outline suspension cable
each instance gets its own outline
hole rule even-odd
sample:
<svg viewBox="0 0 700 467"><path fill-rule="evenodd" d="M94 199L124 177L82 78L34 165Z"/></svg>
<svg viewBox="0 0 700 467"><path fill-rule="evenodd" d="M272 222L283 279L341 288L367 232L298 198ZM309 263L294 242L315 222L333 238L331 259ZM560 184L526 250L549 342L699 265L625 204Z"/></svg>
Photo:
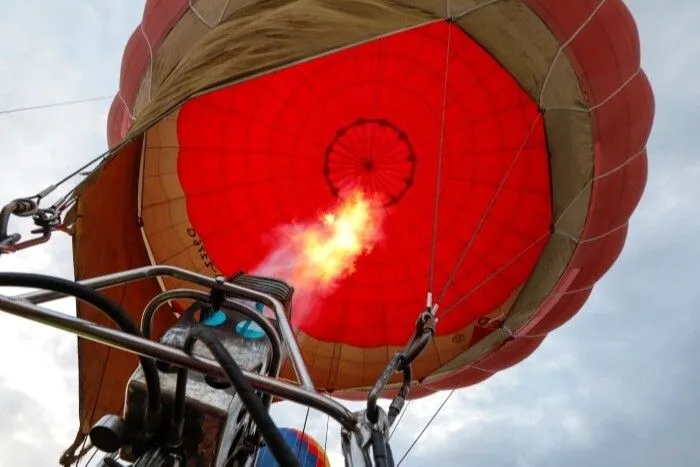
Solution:
<svg viewBox="0 0 700 467"><path fill-rule="evenodd" d="M74 461L76 467L78 467L85 454L89 452L92 448L92 444L88 445L87 446L88 436L85 436L79 446L79 450L77 455L72 456L69 460L70 463L64 465L71 465Z"/></svg>
<svg viewBox="0 0 700 467"><path fill-rule="evenodd" d="M101 101L114 98L112 96L102 96L98 97L86 98L74 100L63 101L40 105L0 110L0 115L6 115L18 113L27 111L66 106L84 103L87 103Z"/></svg>
<svg viewBox="0 0 700 467"><path fill-rule="evenodd" d="M407 401L407 402L398 418L394 424L394 426L387 440L391 440L398 427L408 408L412 401L412 399L411 399Z"/></svg>
<svg viewBox="0 0 700 467"><path fill-rule="evenodd" d="M307 407L306 413L302 430L302 439L298 441L300 442L299 443L297 448L296 457L298 461L300 456L301 451L301 447L303 442L303 437L304 437L310 412L310 407Z"/></svg>
<svg viewBox="0 0 700 467"><path fill-rule="evenodd" d="M31 198L35 198L39 201L76 176L82 173L91 166L98 162L105 159L110 153L110 150L106 150L78 168L65 176L56 182L35 195ZM53 207L58 209L63 208L70 203L70 196L77 190L74 188L69 191L55 203Z"/></svg>
<svg viewBox="0 0 700 467"><path fill-rule="evenodd" d="M45 104L0 110L0 116L35 110L73 105L86 103L97 102L112 99L114 96L99 96L95 97L68 100ZM47 196L57 188L77 175L84 171L89 167L109 155L110 151L107 150L87 163L37 194L29 199L35 199L39 201ZM69 197L75 190L74 188L54 204L53 208L60 209L69 204Z"/></svg>
<svg viewBox="0 0 700 467"><path fill-rule="evenodd" d="M454 393L456 389L452 389L433 415L411 444L408 449L404 454L396 465L398 467L399 467L404 460L408 455L416 444L421 438L425 432L437 416Z"/></svg>
<svg viewBox="0 0 700 467"><path fill-rule="evenodd" d="M63 213L73 207L77 199L76 194L85 181L83 179L61 196L50 207L40 207L41 201L62 185L78 175L89 175L100 166L91 168L94 163L103 163L112 151L108 149L51 185L33 196L16 199L5 206L0 214L0 254L17 251L36 245L47 242L55 231L62 230L70 233L64 223ZM23 217L32 217L39 229L31 231L35 236L27 240L22 241L21 235L17 233L8 233L7 229L11 215Z"/></svg>
<svg viewBox="0 0 700 467"><path fill-rule="evenodd" d="M74 171L70 173L53 185L56 188L63 184L72 178L86 170L87 168L105 158L110 154L110 150L106 150L100 154L89 161L85 164Z"/></svg>
<svg viewBox="0 0 700 467"><path fill-rule="evenodd" d="M93 446L89 449L93 450L91 455L88 459L85 465L85 467L89 467L91 462L92 462L96 455L99 451L95 446Z"/></svg>

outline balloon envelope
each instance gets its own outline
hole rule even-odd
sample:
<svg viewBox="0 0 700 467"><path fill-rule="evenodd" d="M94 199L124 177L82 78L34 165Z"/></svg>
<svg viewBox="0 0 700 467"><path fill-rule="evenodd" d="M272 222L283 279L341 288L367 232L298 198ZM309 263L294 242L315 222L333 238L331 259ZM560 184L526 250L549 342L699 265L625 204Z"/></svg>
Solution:
<svg viewBox="0 0 700 467"><path fill-rule="evenodd" d="M646 176L645 146L652 122L653 98L640 64L635 24L621 1L609 0L596 7L586 0L450 1L443 1L255 2L151 0L124 54L120 90L109 114L108 137L117 153L79 197L75 241L76 277L83 278L149 264L171 264L210 274L280 270L279 256L326 213L341 211L358 191L372 201L373 232L330 286L323 288L298 283L292 320L305 359L317 387L352 399L372 385L389 358L407 342L430 293L439 307L436 337L414 365L414 376L422 382L415 395L475 384L529 356L549 333L580 310L592 288L619 255L626 236L627 222L642 194ZM106 411L119 411L123 386L136 360L80 342L82 429ZM130 284L109 292L138 319L141 308L160 290L181 287L176 279ZM97 318L88 308L79 304L79 315Z"/></svg>

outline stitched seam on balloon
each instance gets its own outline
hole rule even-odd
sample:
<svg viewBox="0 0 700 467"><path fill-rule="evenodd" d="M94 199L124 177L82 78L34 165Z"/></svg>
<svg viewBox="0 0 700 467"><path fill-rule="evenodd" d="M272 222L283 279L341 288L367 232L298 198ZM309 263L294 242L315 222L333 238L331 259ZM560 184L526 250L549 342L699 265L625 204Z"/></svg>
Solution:
<svg viewBox="0 0 700 467"><path fill-rule="evenodd" d="M590 110L591 111L598 109L612 99L618 94L633 80L638 76L641 71L641 67L639 67L620 87L611 93L608 97L604 99L599 103L591 107Z"/></svg>
<svg viewBox="0 0 700 467"><path fill-rule="evenodd" d="M149 50L149 72L148 95L149 104L152 100L151 93L153 81L153 61L154 63L153 51L151 43L144 29L143 22L140 25L139 29L141 33L145 39Z"/></svg>
<svg viewBox="0 0 700 467"><path fill-rule="evenodd" d="M624 228L628 225L628 221L625 221L624 223L615 227L604 233L597 236L579 240L579 244L583 244L597 241L602 239Z"/></svg>
<svg viewBox="0 0 700 467"><path fill-rule="evenodd" d="M574 32L571 37L561 44L548 70L541 88L538 103L541 106L546 88L549 83L555 65L565 49L571 44L585 27L590 23L597 13L608 0L602 0L591 13Z"/></svg>
<svg viewBox="0 0 700 467"><path fill-rule="evenodd" d="M120 90L118 93L119 98L123 104L126 110L126 112L130 119L134 122L135 118L130 109L129 106L126 101L123 97Z"/></svg>
<svg viewBox="0 0 700 467"><path fill-rule="evenodd" d="M599 180L608 176L620 170L632 162L639 157L641 157L646 151L646 146L639 151L631 157L621 164L605 173L599 175L593 178L593 180Z"/></svg>
<svg viewBox="0 0 700 467"><path fill-rule="evenodd" d="M504 0L491 0L487 2L476 6L471 6L467 8L461 12L454 15L449 17L455 20L460 19L464 17L481 9L499 2L501 2ZM450 13L448 10L448 16Z"/></svg>
<svg viewBox="0 0 700 467"><path fill-rule="evenodd" d="M588 113L592 112L596 110L604 105L611 100L620 93L641 73L642 69L640 66L638 69L615 90L608 96L600 102L593 106L588 108L570 107L554 107L543 109L546 111L565 110L577 112Z"/></svg>
<svg viewBox="0 0 700 467"><path fill-rule="evenodd" d="M448 87L449 71L449 66L451 50L452 24L448 23L448 32L446 48L445 67L445 73L443 82L441 126L438 153L438 157L434 203L433 222L433 232L431 246L431 254L429 274L428 295L433 293L435 265L437 246L437 239L439 208L439 203L442 174L442 162L444 153L445 135L446 104Z"/></svg>
<svg viewBox="0 0 700 467"><path fill-rule="evenodd" d="M189 0L189 7L197 18L203 23L210 29L212 29L216 26L208 23L204 18L198 11L194 6L192 0Z"/></svg>
<svg viewBox="0 0 700 467"><path fill-rule="evenodd" d="M230 3L230 0L227 0L218 18L216 23L217 25L220 24ZM242 8L244 5L246 6L251 2L249 2L238 8L238 9Z"/></svg>
<svg viewBox="0 0 700 467"><path fill-rule="evenodd" d="M195 7L193 3L193 0L189 0L189 7L197 18L203 23L210 29L213 29L220 24L230 3L230 0L227 0L214 24L210 24L200 13ZM237 10L242 8L250 3L248 3L240 6Z"/></svg>
<svg viewBox="0 0 700 467"><path fill-rule="evenodd" d="M143 196L145 169L145 159L147 156L147 149L146 151L148 134L146 134L142 139L141 158L139 170L139 176L137 198L137 211L140 222L139 229L143 240L147 255L153 265L157 264L154 253L143 223ZM159 276L155 279L163 292L166 291L165 283L163 277Z"/></svg>
<svg viewBox="0 0 700 467"><path fill-rule="evenodd" d="M567 207L557 219L554 223L555 227L566 214L571 207L574 206L583 193L587 192L594 182L602 179L622 169L644 154L647 148L645 147L616 167L602 174L596 176L589 180L586 184L578 193ZM574 240L578 243L580 239L570 234L555 228L555 232L568 237Z"/></svg>

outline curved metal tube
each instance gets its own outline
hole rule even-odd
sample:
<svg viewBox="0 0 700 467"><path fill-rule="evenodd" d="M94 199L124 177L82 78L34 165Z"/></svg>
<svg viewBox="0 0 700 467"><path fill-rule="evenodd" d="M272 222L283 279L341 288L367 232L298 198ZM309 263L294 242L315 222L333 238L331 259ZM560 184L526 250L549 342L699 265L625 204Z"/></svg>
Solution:
<svg viewBox="0 0 700 467"><path fill-rule="evenodd" d="M11 239L13 243L19 241L21 237L18 234L8 235L9 221L13 214L24 217L31 215L36 211L37 206L34 201L25 199L15 199L3 207L0 211L0 246L8 239Z"/></svg>
<svg viewBox="0 0 700 467"><path fill-rule="evenodd" d="M168 276L192 282L210 288L222 290L228 294L263 303L272 309L275 313L280 330L280 334L289 352L294 369L303 387L310 390L314 390L314 385L304 361L293 331L286 315L286 311L281 302L266 294L231 283L225 282L223 278L214 278L169 265L145 266L144 267L123 272L115 273L79 282L98 289L111 287L143 279L164 276ZM29 301L36 304L61 298L65 295L46 291L40 291L19 295L15 297Z"/></svg>
<svg viewBox="0 0 700 467"><path fill-rule="evenodd" d="M281 369L282 357L281 353L282 345L279 335L270 321L262 315L249 307L226 299L222 304L225 308L229 308L239 312L259 325L270 340L271 346L270 371L267 373L272 376L278 376ZM161 306L168 301L174 299L190 299L207 303L210 303L210 296L203 292L192 289L174 289L174 290L163 292L150 301L142 314L141 329L144 336L149 339L154 315Z"/></svg>
<svg viewBox="0 0 700 467"><path fill-rule="evenodd" d="M198 300L192 295L200 293L204 295L202 292L194 289L176 289L168 291L162 292L153 298L146 306L142 315L140 327L141 331L145 338L151 339L151 331L153 324L153 318L158 309L167 302L174 299L185 299L189 298L193 300Z"/></svg>

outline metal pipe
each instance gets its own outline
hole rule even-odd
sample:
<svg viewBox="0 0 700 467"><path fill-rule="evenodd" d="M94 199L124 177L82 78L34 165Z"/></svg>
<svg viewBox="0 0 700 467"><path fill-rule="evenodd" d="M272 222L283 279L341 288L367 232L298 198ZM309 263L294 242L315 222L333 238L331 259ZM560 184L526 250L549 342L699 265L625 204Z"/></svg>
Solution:
<svg viewBox="0 0 700 467"><path fill-rule="evenodd" d="M73 333L87 339L136 354L168 362L201 373L220 378L225 378L225 374L217 363L209 359L189 356L184 352L165 345L109 328L100 326L89 321L67 315L29 303L18 298L0 295L0 309L14 315ZM253 373L244 370L244 374L255 388L278 397L302 404L318 410L332 417L347 429L352 430L357 426L357 420L351 412L333 399L302 387Z"/></svg>
<svg viewBox="0 0 700 467"><path fill-rule="evenodd" d="M9 220L17 205L17 201L13 201L4 206L0 211L0 241L1 241L8 237L7 232L9 224Z"/></svg>
<svg viewBox="0 0 700 467"><path fill-rule="evenodd" d="M155 296L146 306L142 314L140 328L141 332L146 339L151 339L151 331L153 324L153 317L159 308L168 301L176 299L190 299L195 300L199 299L192 295L195 294L200 293L208 298L208 296L202 292L192 289L175 289L173 290L165 291Z"/></svg>
<svg viewBox="0 0 700 467"><path fill-rule="evenodd" d="M279 335L270 321L261 314L257 312L248 306L227 300L223 300L222 306L237 311L253 321L261 327L270 341L270 344L272 348L269 373L273 376L278 376L281 369L282 359L282 345ZM145 338L150 339L153 317L159 308L166 302L173 299L189 299L206 303L210 303L210 296L203 292L192 289L175 289L169 291L163 292L153 298L146 307L142 316L141 327L141 332Z"/></svg>
<svg viewBox="0 0 700 467"><path fill-rule="evenodd" d="M263 293L221 280L168 265L155 265L112 274L82 281L79 283L98 289L98 290L147 278L153 278L161 276L168 276L192 282L212 289L216 288L232 295L263 303L273 310L277 319L281 336L289 352L293 366L302 386L312 391L314 386L288 319L283 305L273 297ZM58 299L65 295L44 291L38 291L16 296L15 298L23 299L36 304Z"/></svg>
<svg viewBox="0 0 700 467"><path fill-rule="evenodd" d="M27 200L16 199L4 206L0 211L0 247L11 248L22 238L19 234L8 234L9 223L11 216L17 212L29 213L30 214L36 209L36 205L33 201Z"/></svg>

